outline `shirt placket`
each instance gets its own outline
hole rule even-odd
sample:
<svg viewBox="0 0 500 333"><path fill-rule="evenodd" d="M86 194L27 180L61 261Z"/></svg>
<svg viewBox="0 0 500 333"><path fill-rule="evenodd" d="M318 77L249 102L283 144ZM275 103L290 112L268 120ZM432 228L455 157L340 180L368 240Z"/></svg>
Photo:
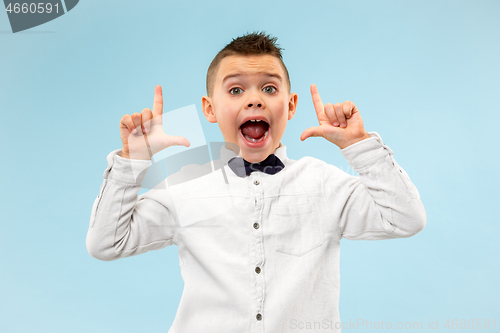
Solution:
<svg viewBox="0 0 500 333"><path fill-rule="evenodd" d="M263 307L265 294L264 267L264 260L262 215L264 199L263 198L263 186L260 172L251 172L249 179L252 183L255 209L255 213L252 220L252 227L254 235L253 239L254 251L253 265L252 269L255 275L256 283L255 287L256 287L255 293L257 296L254 313L255 332L264 332L263 321Z"/></svg>

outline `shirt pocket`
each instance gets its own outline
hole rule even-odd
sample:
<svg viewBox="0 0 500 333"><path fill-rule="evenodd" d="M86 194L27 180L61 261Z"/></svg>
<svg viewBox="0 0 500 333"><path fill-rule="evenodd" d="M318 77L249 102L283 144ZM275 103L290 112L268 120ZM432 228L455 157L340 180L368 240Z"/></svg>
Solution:
<svg viewBox="0 0 500 333"><path fill-rule="evenodd" d="M276 204L272 206L271 215L271 221L276 237L276 251L282 253L299 257L322 245L321 230L316 211L311 203L294 205L280 205Z"/></svg>

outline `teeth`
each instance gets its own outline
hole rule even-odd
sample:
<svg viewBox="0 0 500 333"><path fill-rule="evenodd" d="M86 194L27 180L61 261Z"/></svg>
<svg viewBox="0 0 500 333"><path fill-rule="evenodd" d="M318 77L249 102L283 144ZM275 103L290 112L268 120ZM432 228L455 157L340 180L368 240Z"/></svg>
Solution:
<svg viewBox="0 0 500 333"><path fill-rule="evenodd" d="M249 121L254 122L260 122L261 120L252 119Z"/></svg>

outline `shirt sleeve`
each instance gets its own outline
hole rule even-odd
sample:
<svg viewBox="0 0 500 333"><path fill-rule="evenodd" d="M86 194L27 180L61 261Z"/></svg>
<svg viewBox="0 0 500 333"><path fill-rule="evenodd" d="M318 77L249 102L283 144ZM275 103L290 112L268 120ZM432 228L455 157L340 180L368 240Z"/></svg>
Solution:
<svg viewBox="0 0 500 333"><path fill-rule="evenodd" d="M341 199L344 204L338 217L341 236L351 240L375 240L406 237L414 236L426 226L426 213L417 190L407 174L394 159L392 150L384 144L379 134L375 132L369 132L370 138L358 142L340 150L352 168L359 173L359 177L345 174L341 182L342 190L338 188L327 188L327 200Z"/></svg>
<svg viewBox="0 0 500 333"><path fill-rule="evenodd" d="M86 241L86 246L90 255L95 258L108 261L140 254L148 251L161 249L173 243L175 227L178 223L173 202L168 190L168 186L166 181L161 182L154 188L143 194L138 196L143 181L146 175L148 167L153 163L149 160L133 160L120 157L121 149L117 149L107 156L108 165L103 175L103 181L98 195L93 206Z"/></svg>

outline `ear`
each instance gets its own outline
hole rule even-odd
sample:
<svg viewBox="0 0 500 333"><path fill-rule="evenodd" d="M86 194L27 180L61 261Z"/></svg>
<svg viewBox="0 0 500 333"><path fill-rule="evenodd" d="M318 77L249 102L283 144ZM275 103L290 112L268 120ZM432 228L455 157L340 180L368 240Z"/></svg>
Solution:
<svg viewBox="0 0 500 333"><path fill-rule="evenodd" d="M202 109L205 116L208 121L212 123L216 123L217 121L212 104L211 98L207 96L203 96L202 99Z"/></svg>
<svg viewBox="0 0 500 333"><path fill-rule="evenodd" d="M295 114L296 109L297 105L298 96L297 93L291 93L290 96L288 106L289 107L288 114L288 120L291 120Z"/></svg>

